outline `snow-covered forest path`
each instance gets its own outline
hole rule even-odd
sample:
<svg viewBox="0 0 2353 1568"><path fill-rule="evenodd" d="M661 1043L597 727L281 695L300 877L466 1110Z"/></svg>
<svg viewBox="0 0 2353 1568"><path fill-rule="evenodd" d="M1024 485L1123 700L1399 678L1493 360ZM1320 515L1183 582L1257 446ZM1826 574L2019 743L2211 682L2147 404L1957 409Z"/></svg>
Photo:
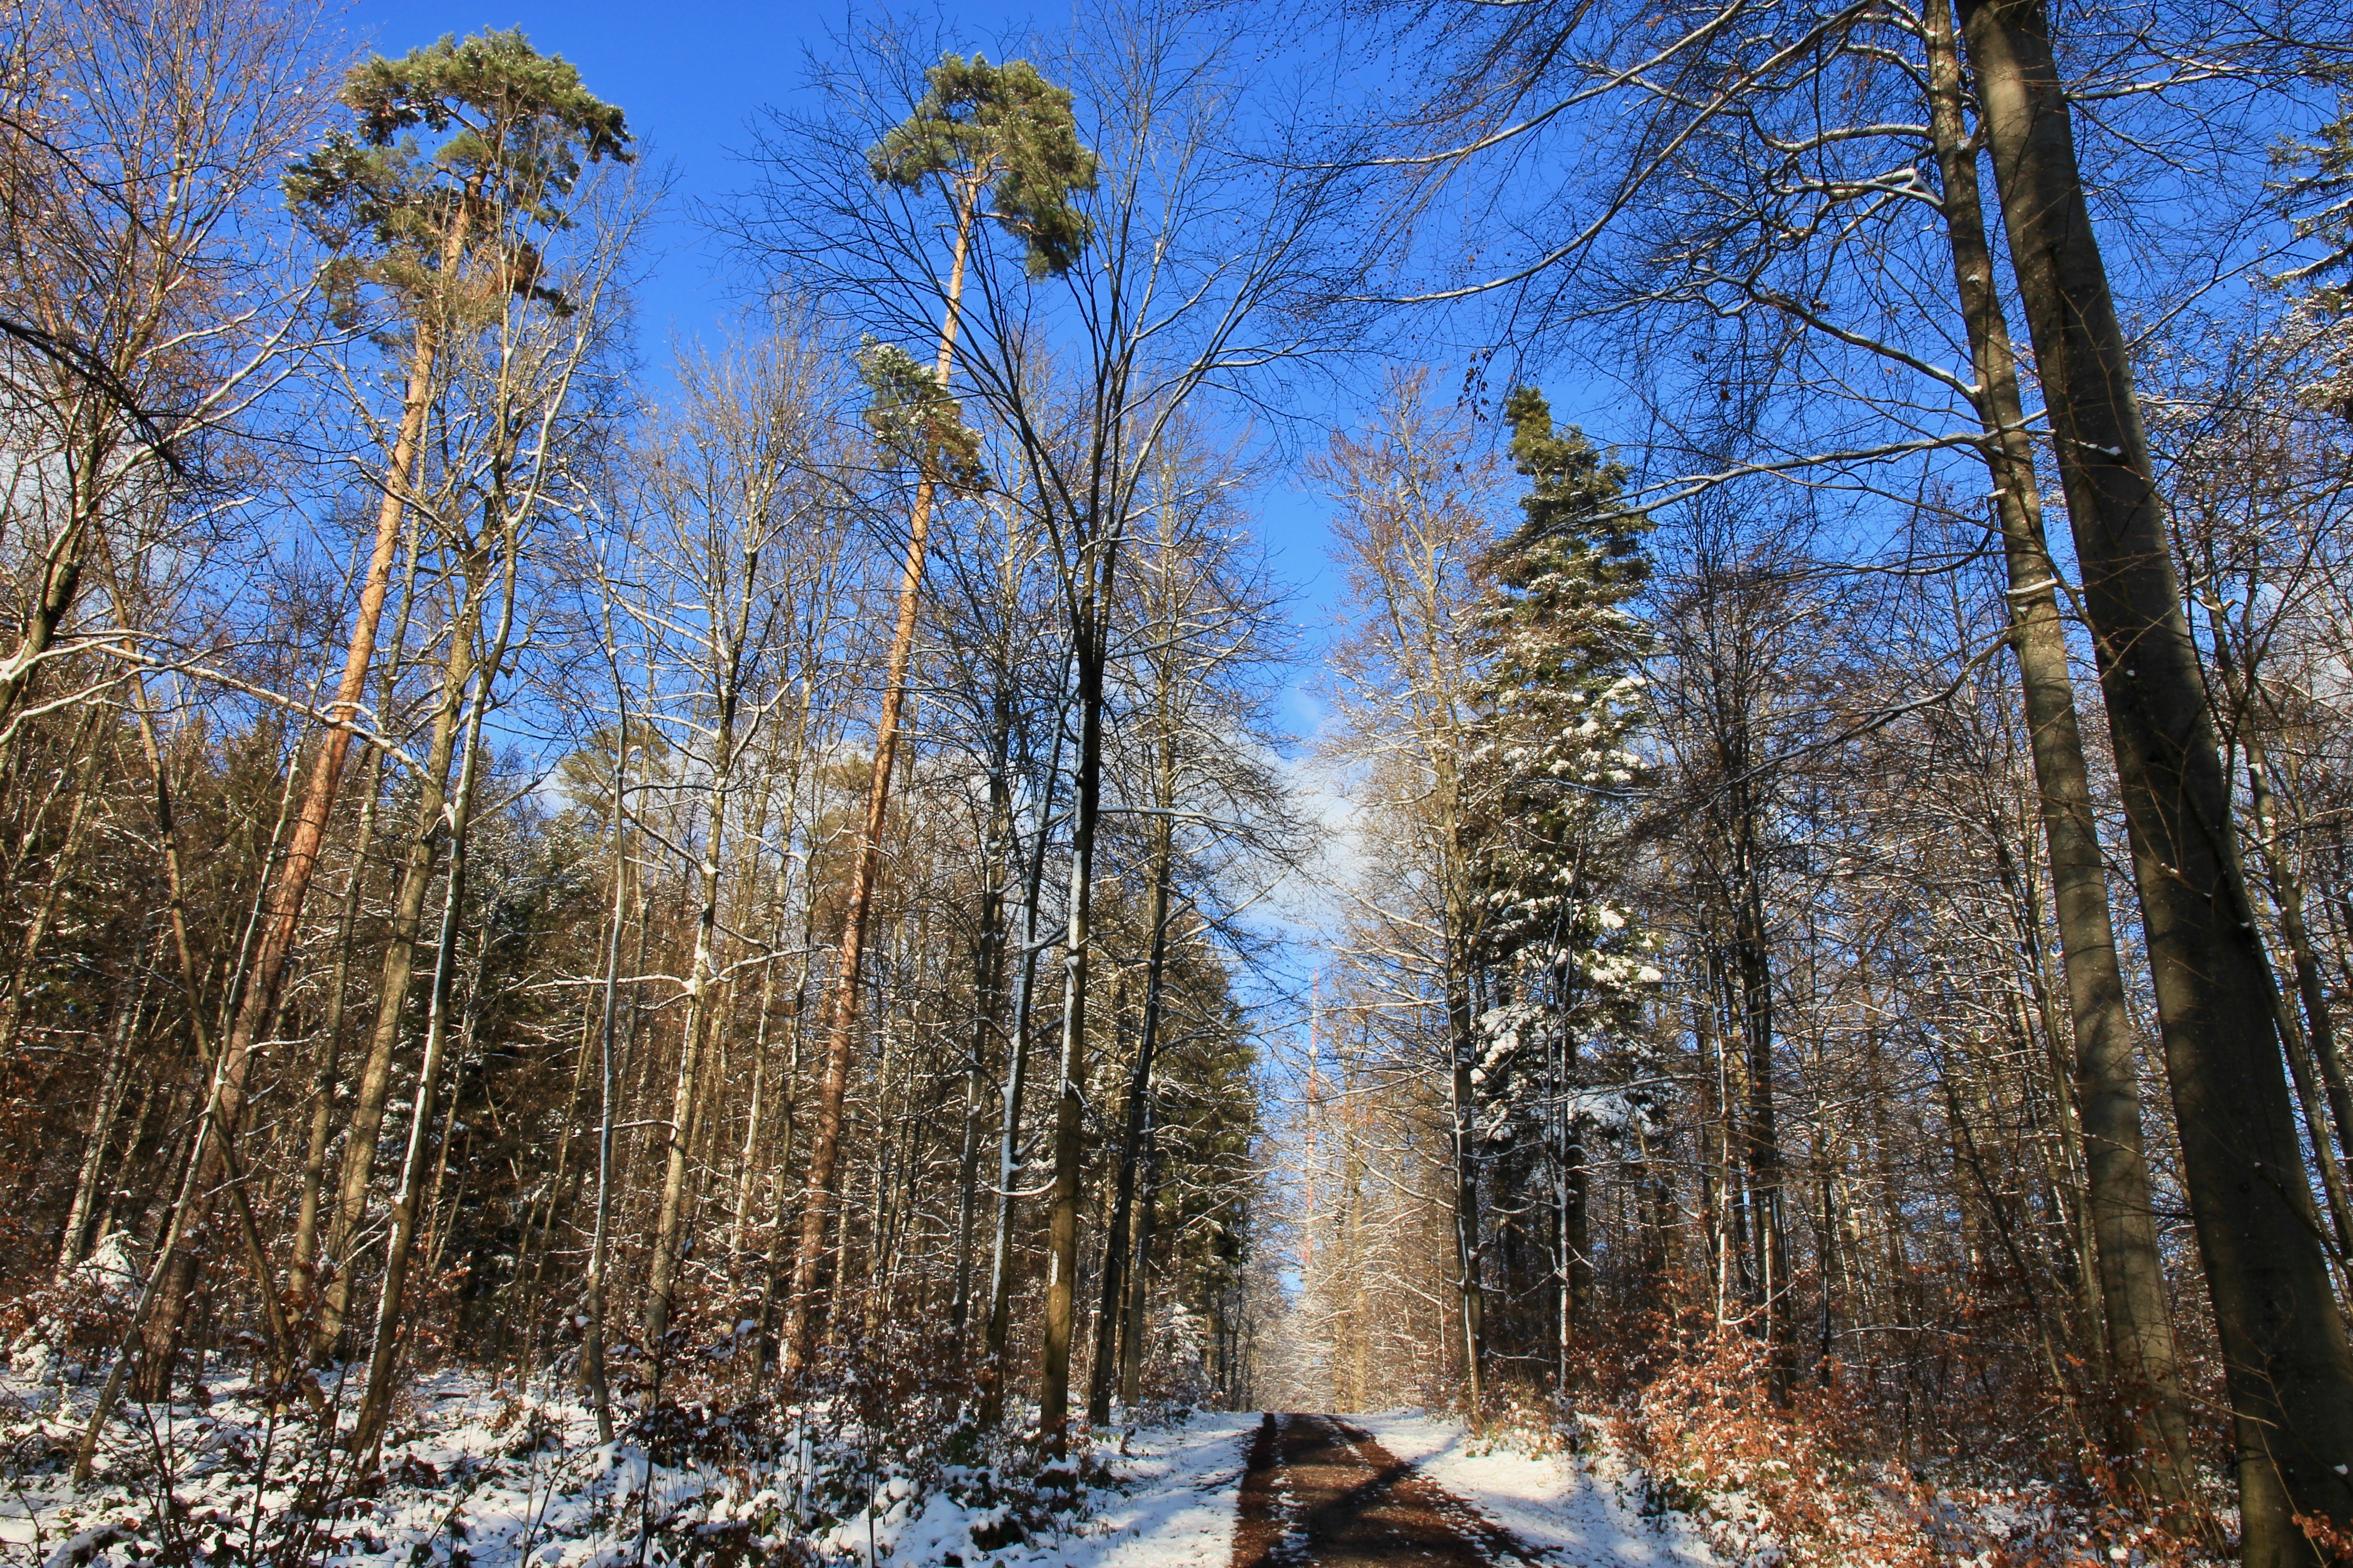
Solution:
<svg viewBox="0 0 2353 1568"><path fill-rule="evenodd" d="M1406 1562L1435 1563L1443 1568L1497 1568L1541 1561L1494 1523L1387 1451L1364 1429L1329 1415L1269 1414L1252 1441L1236 1524L1231 1568L1365 1568Z"/></svg>
<svg viewBox="0 0 2353 1568"><path fill-rule="evenodd" d="M1409 1414L1345 1417L1310 1413L1205 1418L1161 1436L1130 1473L1139 1485L1124 1505L1107 1510L1095 1552L1071 1552L1071 1568L1386 1568L1411 1563L1443 1568L1718 1568L1718 1561L1679 1516L1643 1518L1634 1497L1573 1456L1532 1454L1475 1443L1459 1422Z"/></svg>

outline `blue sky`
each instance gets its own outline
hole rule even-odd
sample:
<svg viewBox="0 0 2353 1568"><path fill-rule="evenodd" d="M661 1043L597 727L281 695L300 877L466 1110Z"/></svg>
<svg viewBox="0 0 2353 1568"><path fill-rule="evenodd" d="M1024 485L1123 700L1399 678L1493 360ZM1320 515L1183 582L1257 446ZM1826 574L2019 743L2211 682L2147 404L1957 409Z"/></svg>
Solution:
<svg viewBox="0 0 2353 1568"><path fill-rule="evenodd" d="M742 307L744 282L702 238L691 215L694 203L720 200L749 181L739 156L764 106L786 101L801 87L809 53L826 51L852 15L845 5L690 4L655 9L596 0L363 0L347 13L349 26L367 47L399 54L444 35L521 26L539 49L562 55L577 67L590 90L624 109L634 133L674 178L675 199L655 235L656 253L638 295L644 363L659 384L674 337L711 333ZM1321 504L1279 476L1261 497L1261 527L1283 577L1299 587L1301 617L1309 626L1327 623L1332 583L1324 571ZM1057 27L1067 9L970 2L927 9L965 47L1000 57L1027 33ZM1302 703L1291 722L1312 723L1313 710Z"/></svg>
<svg viewBox="0 0 2353 1568"><path fill-rule="evenodd" d="M659 237L665 248L639 297L650 359L658 359L672 332L708 331L735 309L734 283L699 246L687 209L693 201L720 198L744 180L733 155L749 142L748 128L763 106L787 99L800 83L807 53L823 50L849 14L842 5L701 4L651 7L591 0L362 0L348 12L351 27L369 47L396 55L446 35L521 26L541 50L562 55L578 68L590 91L624 108L634 134L676 175L678 199ZM971 43L994 51L998 39L1021 32L1029 8L969 4L944 14L971 25Z"/></svg>
<svg viewBox="0 0 2353 1568"><path fill-rule="evenodd" d="M592 92L623 108L633 133L672 181L673 199L654 234L655 251L638 295L643 362L652 385L661 385L674 339L712 334L744 306L748 282L697 229L694 205L719 201L751 182L741 158L763 107L786 101L802 87L810 53L826 51L850 16L845 5L694 4L655 13L603 0L364 0L348 13L350 26L368 48L394 56L447 35L521 26L537 47L571 60ZM1275 556L1276 572L1296 593L1295 616L1303 629L1298 669L1285 694L1284 727L1303 733L1314 728L1322 711L1307 690L1321 662L1320 633L1330 626L1335 583L1326 569L1322 502L1278 471L1259 497L1259 532ZM1026 33L1055 27L1055 9L965 3L939 8L944 32L963 47L1003 58ZM1317 955L1312 948L1289 944L1275 967L1281 982L1303 986ZM1278 917L1275 923L1296 943L1309 932ZM1269 1019L1278 1031L1289 1019L1279 1008Z"/></svg>

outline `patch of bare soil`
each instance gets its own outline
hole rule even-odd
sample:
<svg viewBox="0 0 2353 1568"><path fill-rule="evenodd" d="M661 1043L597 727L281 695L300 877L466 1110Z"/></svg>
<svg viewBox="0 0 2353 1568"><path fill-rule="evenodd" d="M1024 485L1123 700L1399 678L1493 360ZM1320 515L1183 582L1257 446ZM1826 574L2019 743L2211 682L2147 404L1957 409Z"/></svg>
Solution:
<svg viewBox="0 0 2353 1568"><path fill-rule="evenodd" d="M1398 1568L1436 1564L1443 1568L1519 1568L1543 1560L1467 1504L1437 1486L1413 1466L1395 1458L1361 1429L1327 1415L1269 1414L1253 1441L1240 1493L1231 1568Z"/></svg>

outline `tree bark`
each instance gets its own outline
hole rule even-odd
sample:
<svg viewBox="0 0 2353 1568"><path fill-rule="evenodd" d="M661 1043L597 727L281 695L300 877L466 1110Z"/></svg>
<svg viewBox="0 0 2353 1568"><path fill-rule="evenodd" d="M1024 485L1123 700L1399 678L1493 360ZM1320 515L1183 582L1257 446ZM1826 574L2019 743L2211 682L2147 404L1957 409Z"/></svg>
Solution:
<svg viewBox="0 0 2353 1568"><path fill-rule="evenodd" d="M324 738L310 772L291 836L265 908L246 984L222 1047L223 1059L217 1079L224 1124L233 1129L241 1112L251 1050L275 1009L285 970L340 784L390 582L409 489L432 399L437 354L437 331L429 312L417 320L400 419L388 461L371 556L365 570L354 624ZM214 1140L197 1186L200 1207L218 1185L225 1143ZM459 216L445 244L445 268L465 247L465 220ZM164 1317L176 1322L185 1300L185 1287L173 1289L161 1309Z"/></svg>
<svg viewBox="0 0 2353 1568"><path fill-rule="evenodd" d="M1944 190L1944 212L1986 438L1980 449L1992 479L2010 587L2012 650L2019 667L2073 1034L2076 1093L2108 1359L2132 1415L2136 1474L2158 1497L2178 1502L2188 1496L2194 1462L2150 1195L2137 1079L2136 1041L2116 948L2052 562L2045 535L2033 452L1987 238L1974 146L1964 125L1959 59L1947 0L1930 0L1927 15L1932 119Z"/></svg>
<svg viewBox="0 0 2353 1568"><path fill-rule="evenodd" d="M699 869L701 890L679 1068L670 1116L666 1127L666 1165L649 1271L643 1325L647 1349L660 1366L671 1309L683 1220L689 1150L701 1111L702 1053L714 974L723 845L734 759L736 717L741 696L741 672L758 561L757 551L746 554L744 590L724 643L712 648L715 717L703 852Z"/></svg>
<svg viewBox="0 0 2353 1568"><path fill-rule="evenodd" d="M145 997L145 976L143 969L139 985L115 1005L116 1016L107 1059L85 1137L84 1150L59 1246L54 1277L61 1281L88 1255L90 1222L96 1210L97 1191L111 1168L107 1157L130 1076L131 1039Z"/></svg>
<svg viewBox="0 0 2353 1568"><path fill-rule="evenodd" d="M846 1096L868 920L876 882L924 572L927 537L935 499L934 454L922 453L871 772L864 820L849 889L838 970L828 1007L828 1037L784 1342L784 1368L788 1377L801 1370L813 1348L824 1284L827 1237L837 1199L843 1100ZM976 187L965 195L958 211L952 264L934 378L943 390L950 384L966 257L979 193Z"/></svg>
<svg viewBox="0 0 2353 1568"><path fill-rule="evenodd" d="M2041 0L1959 0L1962 28L1977 79L2016 277L2029 319L2083 573L2083 600L2106 697L2190 1198L2234 1414L2244 1563L2251 1568L2289 1568L2318 1560L2295 1517L2312 1515L2344 1529L2353 1516L2353 1364L2316 1234L2291 1101L2271 1026L2273 983L2232 850L2229 803L2196 649L2190 637L2123 340L2077 166L2070 118Z"/></svg>
<svg viewBox="0 0 2353 1568"><path fill-rule="evenodd" d="M605 1337L614 1174L616 1058L615 1046L621 950L628 907L628 844L626 837L628 742L628 708L626 686L616 668L617 701L616 753L609 830L612 858L612 902L607 937L598 1042L598 1110L596 1198L585 1290L581 1378L596 1415L600 1445L613 1441L611 1402L605 1362ZM614 647L608 610L606 627L607 648Z"/></svg>
<svg viewBox="0 0 2353 1568"><path fill-rule="evenodd" d="M1465 921L1457 899L1450 895L1450 902L1457 906L1450 914L1445 992L1445 1020L1450 1064L1450 1126L1454 1182L1452 1224L1455 1252L1457 1301L1470 1422L1475 1431L1482 1426L1484 1413L1484 1302L1481 1277L1481 1221L1474 1142L1475 1089L1472 1076L1476 1051L1465 962L1461 955Z"/></svg>
<svg viewBox="0 0 2353 1568"><path fill-rule="evenodd" d="M1001 686L994 697L987 795L987 822L981 853L980 928L974 946L974 1023L966 1068L965 1103L960 1155L955 1262L955 1274L949 1317L962 1350L969 1315L974 1271L973 1243L977 1214L982 1118L989 1044L997 1028L1006 957L1005 887L1012 806L1008 777L1011 728L1011 694ZM1000 671L1000 684L1010 672Z"/></svg>
<svg viewBox="0 0 2353 1568"><path fill-rule="evenodd" d="M1771 1391L1776 1403L1788 1403L1794 1373L1795 1307L1787 1242L1784 1163L1779 1141L1775 1054L1777 1037L1768 929L1765 918L1762 867L1754 837L1758 809L1745 789L1733 791L1741 804L1737 825L1738 905L1734 914L1736 998L1746 1054L1746 1152L1752 1200L1753 1255L1757 1266L1757 1299L1763 1310Z"/></svg>
<svg viewBox="0 0 2353 1568"><path fill-rule="evenodd" d="M985 1333L978 1421L986 1430L1001 1425L1008 1378L1005 1359L1009 1332L1012 1282L1012 1225L1018 1199L1014 1184L1022 1169L1020 1133L1026 1086L1029 1022L1032 1016L1039 948L1038 934L1046 853L1053 818L1067 727L1069 676L1075 654L1075 638L1058 682L1054 738L1038 801L1032 845L1024 883L1021 943L1008 1044L1008 1059L1001 1114L993 1236L989 1309Z"/></svg>
<svg viewBox="0 0 2353 1568"><path fill-rule="evenodd" d="M517 542L511 529L504 544L502 605L498 630L477 665L480 685L473 697L458 788L449 811L450 853L428 1009L427 1033L399 1186L392 1205L377 1321L365 1388L350 1449L354 1455L368 1455L377 1446L390 1405L393 1376L405 1328L403 1303L407 1269L417 1236L438 1079L448 1044L459 935L463 911L468 839L477 783L484 718L491 701L493 686L503 665L513 624L518 574ZM465 616L453 637L465 640L477 618ZM469 600L478 603L473 573L469 572Z"/></svg>
<svg viewBox="0 0 2353 1568"><path fill-rule="evenodd" d="M1099 813L1108 604L1103 586L1110 574L1111 541L1098 538L1082 556L1081 567L1085 575L1073 636L1080 650L1077 662L1078 752L1073 784L1069 893L1063 952L1064 989L1053 1145L1053 1183L1049 1221L1049 1273L1041 1351L1039 1436L1046 1452L1057 1465L1067 1458L1070 1363L1073 1339L1081 1217L1086 1008L1092 952L1092 906L1094 840Z"/></svg>
<svg viewBox="0 0 2353 1568"><path fill-rule="evenodd" d="M54 919L90 820L90 789L100 752L93 732L99 709L93 705L78 732L77 749L86 748L76 768L76 784L67 827L32 918L27 923L9 989L4 1021L0 1021L0 1056L14 1056L22 1025L24 1010L49 927Z"/></svg>
<svg viewBox="0 0 2353 1568"><path fill-rule="evenodd" d="M381 968L376 1013L366 1059L362 1067L342 1153L336 1201L329 1220L323 1255L334 1269L324 1294L312 1348L313 1362L324 1362L337 1353L349 1316L354 1271L350 1251L364 1220L370 1183L414 975L415 957L445 826L448 785L464 710L464 694L473 676L479 608L470 588L454 623L427 756L420 773L417 825L408 845Z"/></svg>
<svg viewBox="0 0 2353 1568"><path fill-rule="evenodd" d="M1152 1076L1163 1008L1174 854L1171 818L1166 814L1173 791L1173 742L1164 735L1155 802L1164 809L1155 825L1147 920L1149 937L1145 993L1136 1056L1128 1087L1122 1142L1114 1179L1113 1206L1106 1237L1102 1270L1102 1294L1089 1393L1089 1421L1099 1426L1108 1423L1117 1365L1133 1206L1152 1092Z"/></svg>
<svg viewBox="0 0 2353 1568"><path fill-rule="evenodd" d="M353 1455L365 1456L378 1444L392 1396L392 1382L406 1326L404 1302L406 1276L415 1243L432 1134L436 1090L448 1044L451 994L465 893L467 834L479 751L481 708L486 706L494 663L484 672L483 689L477 699L452 812L451 844L428 1009L425 1049L419 1068L400 1181L388 1215L389 1230L374 1341L365 1386L350 1447Z"/></svg>
<svg viewBox="0 0 2353 1568"><path fill-rule="evenodd" d="M371 747L368 785L352 858L352 868L341 911L324 1015L319 1026L320 1054L308 1139L301 1175L292 1257L287 1295L300 1312L310 1309L316 1279L318 1226L328 1152L333 1131L335 1096L340 1088L341 1042L354 927L366 877L366 860L373 845L381 792L382 750Z"/></svg>
<svg viewBox="0 0 2353 1568"><path fill-rule="evenodd" d="M1148 1320L1151 1261L1155 1238L1161 1162L1154 1102L1147 1097L1145 1109L1142 1184L1138 1197L1140 1211L1127 1280L1124 1326L1121 1342L1120 1398L1131 1412L1135 1411L1142 1395L1141 1384Z"/></svg>

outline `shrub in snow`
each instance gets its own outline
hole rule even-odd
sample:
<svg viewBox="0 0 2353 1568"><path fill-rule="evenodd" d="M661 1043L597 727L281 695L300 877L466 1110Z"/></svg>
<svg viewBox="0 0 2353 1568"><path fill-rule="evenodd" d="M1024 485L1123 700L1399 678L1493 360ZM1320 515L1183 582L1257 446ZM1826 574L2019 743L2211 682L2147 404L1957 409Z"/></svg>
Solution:
<svg viewBox="0 0 2353 1568"><path fill-rule="evenodd" d="M0 1328L5 1333L9 1370L23 1382L37 1384L79 1376L91 1360L104 1356L118 1343L141 1286L141 1261L123 1232L103 1238L90 1257L45 1285L30 1289L7 1305Z"/></svg>

